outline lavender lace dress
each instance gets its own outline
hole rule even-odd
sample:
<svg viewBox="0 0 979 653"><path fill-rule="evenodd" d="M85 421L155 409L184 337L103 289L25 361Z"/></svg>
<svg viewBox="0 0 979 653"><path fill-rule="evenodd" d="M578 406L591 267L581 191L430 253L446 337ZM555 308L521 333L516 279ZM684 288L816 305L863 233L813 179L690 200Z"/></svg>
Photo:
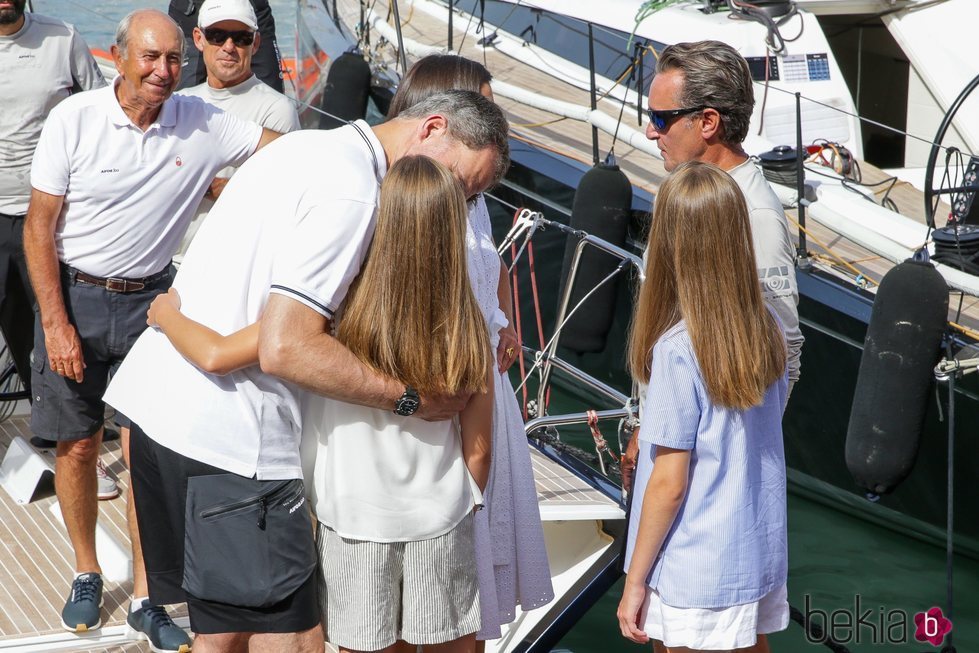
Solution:
<svg viewBox="0 0 979 653"><path fill-rule="evenodd" d="M554 599L529 451L520 410L507 374L495 374L493 421L493 449L490 476L484 497L486 509L475 513L475 541L482 624L477 636L481 641L501 637L501 625L512 622L518 605L525 611L539 607ZM499 305L498 290L501 263L493 241L490 220L484 198L480 195L470 206L467 241L469 275L474 292L489 329L494 360L500 332L508 323Z"/></svg>

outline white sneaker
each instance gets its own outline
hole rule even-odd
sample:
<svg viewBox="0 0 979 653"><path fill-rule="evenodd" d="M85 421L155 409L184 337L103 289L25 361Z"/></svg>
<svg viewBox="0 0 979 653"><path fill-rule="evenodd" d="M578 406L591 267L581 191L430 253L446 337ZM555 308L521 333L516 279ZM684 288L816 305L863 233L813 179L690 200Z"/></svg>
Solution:
<svg viewBox="0 0 979 653"><path fill-rule="evenodd" d="M119 494L119 490L115 481L107 475L107 471L100 457L96 464L97 487L97 496L99 500L106 500L116 498Z"/></svg>

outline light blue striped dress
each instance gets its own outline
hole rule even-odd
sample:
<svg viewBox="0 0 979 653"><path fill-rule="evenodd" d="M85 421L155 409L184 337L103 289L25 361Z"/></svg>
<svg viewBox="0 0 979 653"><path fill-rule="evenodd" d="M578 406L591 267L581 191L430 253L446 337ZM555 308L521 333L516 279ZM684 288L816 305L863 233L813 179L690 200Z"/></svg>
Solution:
<svg viewBox="0 0 979 653"><path fill-rule="evenodd" d="M666 605L679 608L723 608L755 602L787 581L786 480L781 421L787 390L786 374L768 388L763 404L741 412L711 404L685 323L681 321L658 340L653 349L651 374L639 438L640 448L626 552L626 570L631 561L646 487L651 475L657 445L692 451L687 494L647 580Z"/></svg>

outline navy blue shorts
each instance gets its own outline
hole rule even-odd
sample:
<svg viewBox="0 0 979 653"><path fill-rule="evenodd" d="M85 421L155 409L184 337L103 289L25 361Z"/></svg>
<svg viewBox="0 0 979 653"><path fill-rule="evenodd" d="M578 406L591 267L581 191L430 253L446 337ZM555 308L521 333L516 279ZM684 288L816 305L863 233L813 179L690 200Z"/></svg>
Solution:
<svg viewBox="0 0 979 653"><path fill-rule="evenodd" d="M308 579L294 592L273 605L260 608L243 607L194 597L183 589L185 529L188 478L228 472L192 459L171 450L148 437L137 424L133 424L130 437L131 477L139 531L151 602L157 605L187 602L192 631L208 634L232 632L287 633L303 632L317 625L321 620L317 595L317 573L311 572ZM311 540L314 534L311 529L308 535ZM240 572L247 575L247 568Z"/></svg>
<svg viewBox="0 0 979 653"><path fill-rule="evenodd" d="M74 325L82 344L82 353L85 366L83 380L80 384L51 370L40 319L35 321L32 367L32 392L31 429L34 434L51 440L70 441L91 437L103 426L105 405L102 399L110 377L145 329L147 311L152 300L171 286L173 275L171 267L139 291L128 293L112 292L102 287L74 279L68 267L62 266L62 294L70 322Z"/></svg>

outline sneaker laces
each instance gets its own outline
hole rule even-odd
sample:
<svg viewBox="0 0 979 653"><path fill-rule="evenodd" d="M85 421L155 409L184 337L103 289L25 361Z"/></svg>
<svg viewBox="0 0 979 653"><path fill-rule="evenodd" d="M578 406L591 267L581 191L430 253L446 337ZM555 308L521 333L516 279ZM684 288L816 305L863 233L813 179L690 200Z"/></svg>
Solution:
<svg viewBox="0 0 979 653"><path fill-rule="evenodd" d="M105 466L101 458L96 458L96 474L98 478L103 479L109 479L107 471Z"/></svg>
<svg viewBox="0 0 979 653"><path fill-rule="evenodd" d="M176 625L166 610L164 606L147 606L143 608L144 615L149 616L151 622L159 628L163 628Z"/></svg>
<svg viewBox="0 0 979 653"><path fill-rule="evenodd" d="M74 580L72 586L72 602L77 603L83 601L95 602L98 595L98 582L90 575L83 575Z"/></svg>

